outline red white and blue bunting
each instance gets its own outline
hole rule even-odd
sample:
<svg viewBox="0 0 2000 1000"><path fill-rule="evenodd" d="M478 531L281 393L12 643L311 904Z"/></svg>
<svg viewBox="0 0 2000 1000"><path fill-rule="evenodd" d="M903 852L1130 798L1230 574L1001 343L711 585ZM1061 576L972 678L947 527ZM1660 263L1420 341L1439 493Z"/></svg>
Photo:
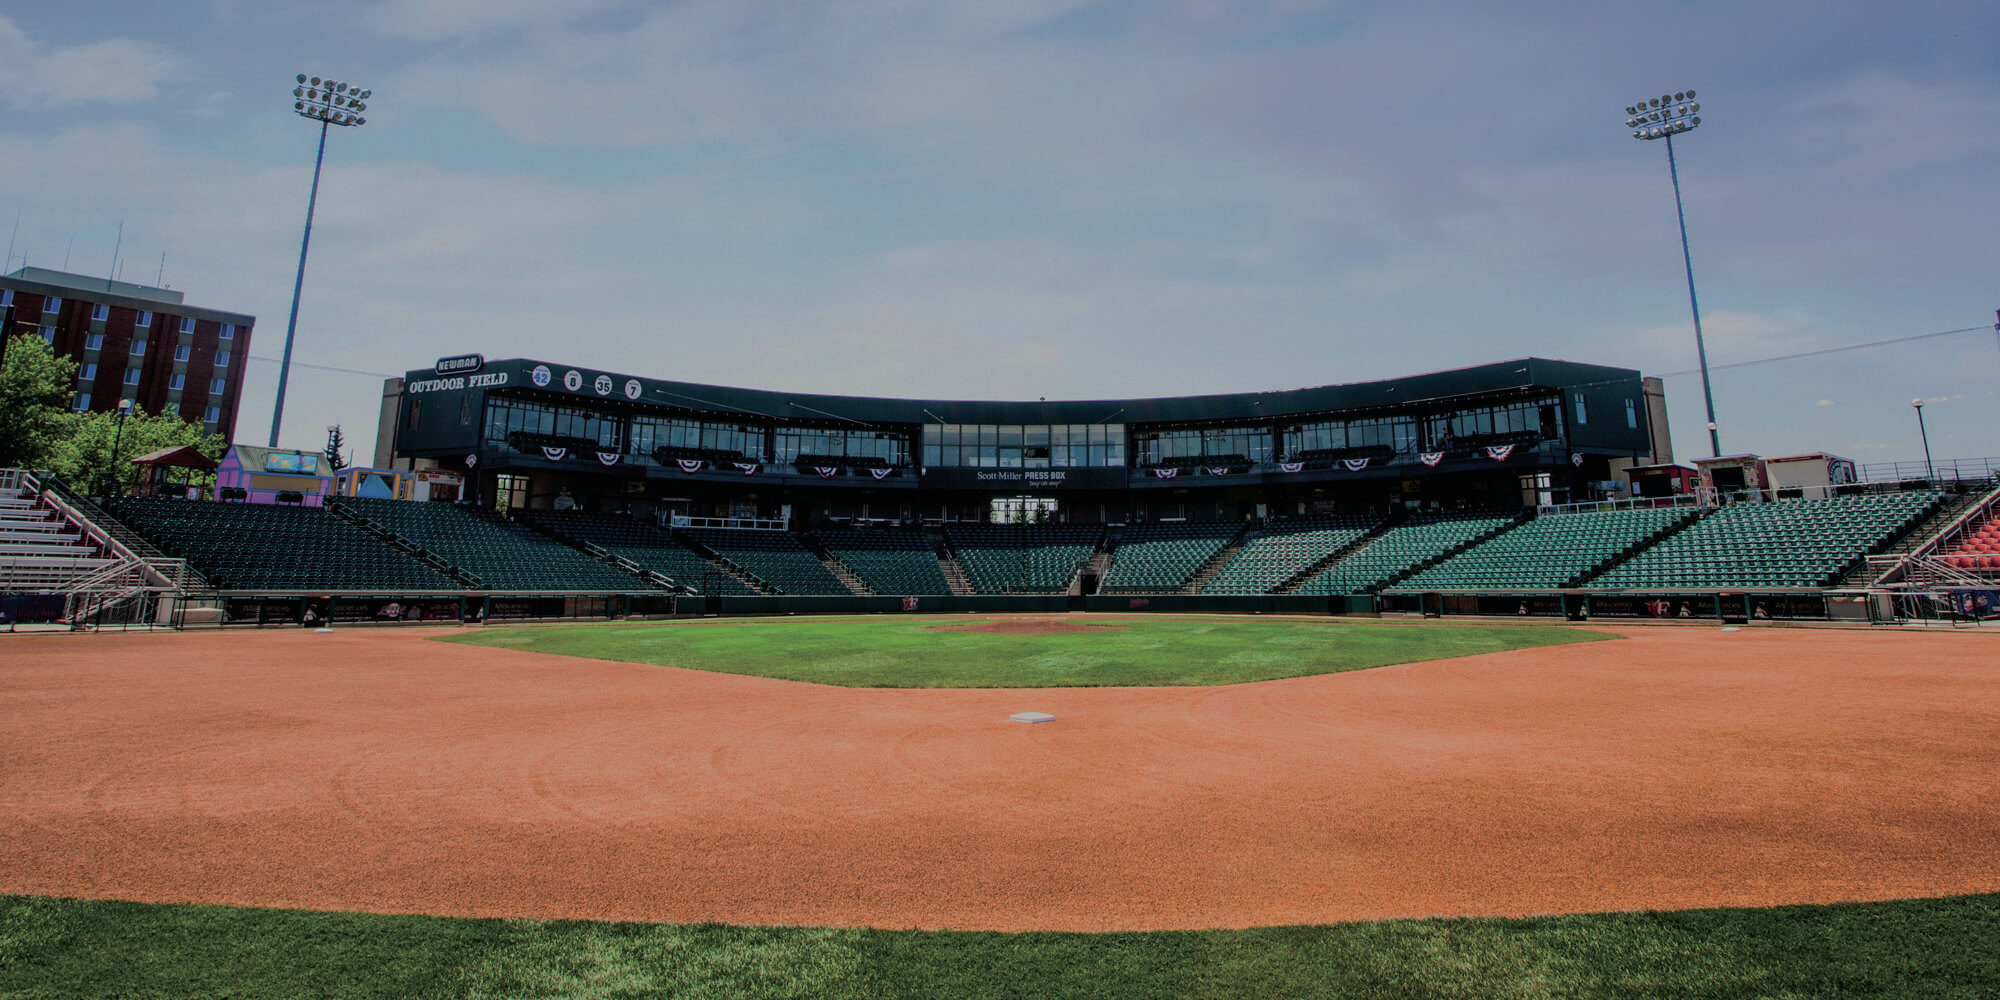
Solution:
<svg viewBox="0 0 2000 1000"><path fill-rule="evenodd" d="M1176 478L1180 470L1177 468L1157 468L1152 470L1154 476L1159 479L1171 479Z"/></svg>
<svg viewBox="0 0 2000 1000"><path fill-rule="evenodd" d="M889 468L869 468L870 475L877 481L885 479L895 471Z"/></svg>
<svg viewBox="0 0 2000 1000"><path fill-rule="evenodd" d="M676 463L683 473L692 474L701 470L704 464L703 460L677 459Z"/></svg>
<svg viewBox="0 0 2000 1000"><path fill-rule="evenodd" d="M822 478L831 478L838 474L839 470L838 467L820 467L816 466L812 469Z"/></svg>
<svg viewBox="0 0 2000 1000"><path fill-rule="evenodd" d="M1220 476L1229 474L1231 470L1227 466L1221 467L1207 467L1207 473L1212 476Z"/></svg>
<svg viewBox="0 0 2000 1000"><path fill-rule="evenodd" d="M600 464L606 467L614 466L618 464L622 457L620 453L616 452L596 451L596 457Z"/></svg>
<svg viewBox="0 0 2000 1000"><path fill-rule="evenodd" d="M1419 459L1422 464L1428 467L1434 467L1440 463L1445 456L1445 452L1440 451L1436 452L1425 452L1419 454Z"/></svg>
<svg viewBox="0 0 2000 1000"><path fill-rule="evenodd" d="M759 463L732 463L734 467L747 476L755 474L759 468Z"/></svg>
<svg viewBox="0 0 2000 1000"><path fill-rule="evenodd" d="M1296 473L1303 470L1305 463L1301 462L1280 462L1279 466L1282 472L1289 473Z"/></svg>
<svg viewBox="0 0 2000 1000"><path fill-rule="evenodd" d="M1360 471L1366 468L1370 464L1370 459L1365 457L1357 459L1343 459L1343 463L1349 471Z"/></svg>
<svg viewBox="0 0 2000 1000"><path fill-rule="evenodd" d="M544 446L540 449L546 461L555 462L560 462L567 454L569 449L561 447L550 447Z"/></svg>
<svg viewBox="0 0 2000 1000"><path fill-rule="evenodd" d="M1485 450L1489 457L1498 462L1505 462L1517 446L1510 444L1498 446L1489 446Z"/></svg>

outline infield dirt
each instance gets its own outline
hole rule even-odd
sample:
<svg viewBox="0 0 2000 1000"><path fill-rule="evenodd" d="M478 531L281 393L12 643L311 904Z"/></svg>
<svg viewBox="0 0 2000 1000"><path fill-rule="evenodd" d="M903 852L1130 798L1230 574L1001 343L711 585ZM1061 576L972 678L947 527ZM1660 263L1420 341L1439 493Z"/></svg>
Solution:
<svg viewBox="0 0 2000 1000"><path fill-rule="evenodd" d="M424 641L430 630L10 636L0 641L0 892L434 914L898 927L1085 930L1226 927L1432 915L1496 915L1881 899L2000 891L2000 634L1636 627L1617 642L1567 645L1227 687L1023 690L856 690ZM1054 712L1050 726L1008 723L1022 709Z"/></svg>

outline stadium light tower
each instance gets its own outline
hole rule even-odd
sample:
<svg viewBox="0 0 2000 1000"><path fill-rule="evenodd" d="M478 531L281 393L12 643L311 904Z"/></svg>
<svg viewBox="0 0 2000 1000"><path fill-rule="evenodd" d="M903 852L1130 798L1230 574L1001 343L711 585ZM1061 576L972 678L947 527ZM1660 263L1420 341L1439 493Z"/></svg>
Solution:
<svg viewBox="0 0 2000 1000"><path fill-rule="evenodd" d="M366 103L373 91L330 79L300 73L296 77L294 112L301 117L319 122L321 127L306 220L283 354L268 447L277 448L284 406L304 273L327 135L330 126L355 127L365 124Z"/></svg>
<svg viewBox="0 0 2000 1000"><path fill-rule="evenodd" d="M1626 108L1626 126L1631 129L1634 138L1645 141L1665 138L1676 203L1676 207L1705 401L1708 430L1714 455L1720 456L1719 436L1714 410L1712 389L1693 276L1673 143L1673 135L1693 130L1701 124L1700 104L1695 102L1696 92L1691 89L1641 101Z"/></svg>

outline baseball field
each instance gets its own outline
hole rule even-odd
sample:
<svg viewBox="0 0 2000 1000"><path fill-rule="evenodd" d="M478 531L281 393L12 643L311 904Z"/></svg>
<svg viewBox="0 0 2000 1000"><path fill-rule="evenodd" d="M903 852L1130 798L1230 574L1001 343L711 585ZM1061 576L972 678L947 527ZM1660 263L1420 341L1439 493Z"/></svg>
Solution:
<svg viewBox="0 0 2000 1000"><path fill-rule="evenodd" d="M2000 987L2000 637L1984 632L1451 625L1155 616L1001 619L959 616L578 627L7 636L0 646L0 996L1091 996L1988 996ZM1009 722L1021 710L1053 714L1047 725Z"/></svg>

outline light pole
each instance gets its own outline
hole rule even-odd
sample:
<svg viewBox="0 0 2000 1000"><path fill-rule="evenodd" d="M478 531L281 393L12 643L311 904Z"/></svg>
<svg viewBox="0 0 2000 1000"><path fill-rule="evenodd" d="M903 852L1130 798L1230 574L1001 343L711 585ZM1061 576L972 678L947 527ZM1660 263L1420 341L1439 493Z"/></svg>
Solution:
<svg viewBox="0 0 2000 1000"><path fill-rule="evenodd" d="M334 125L353 127L365 124L366 119L360 116L367 106L364 102L372 96L372 91L317 76L298 74L293 92L295 114L321 123L321 128L308 208L282 360L268 447L277 448L284 406L304 273L328 128Z"/></svg>
<svg viewBox="0 0 2000 1000"><path fill-rule="evenodd" d="M122 440L122 431L125 421L133 406L133 399L124 398L119 401L117 408L118 419L109 469L103 479L102 484L105 495L113 495L114 491L121 492L118 482L118 463Z"/></svg>
<svg viewBox="0 0 2000 1000"><path fill-rule="evenodd" d="M1678 220L1707 415L1707 424L1714 456L1720 456L1719 436L1715 416L1711 383L1694 282L1672 138L1674 134L1689 131L1700 125L1700 105L1695 103L1696 91L1688 90L1639 102L1626 108L1626 125L1633 130L1633 138L1647 141L1665 138Z"/></svg>
<svg viewBox="0 0 2000 1000"><path fill-rule="evenodd" d="M1927 479L1935 479L1935 474L1928 442L1927 431L1924 420L1923 413L1924 400L1920 397L1912 400L1912 405L1915 409L1919 423L1921 436L1926 459Z"/></svg>

